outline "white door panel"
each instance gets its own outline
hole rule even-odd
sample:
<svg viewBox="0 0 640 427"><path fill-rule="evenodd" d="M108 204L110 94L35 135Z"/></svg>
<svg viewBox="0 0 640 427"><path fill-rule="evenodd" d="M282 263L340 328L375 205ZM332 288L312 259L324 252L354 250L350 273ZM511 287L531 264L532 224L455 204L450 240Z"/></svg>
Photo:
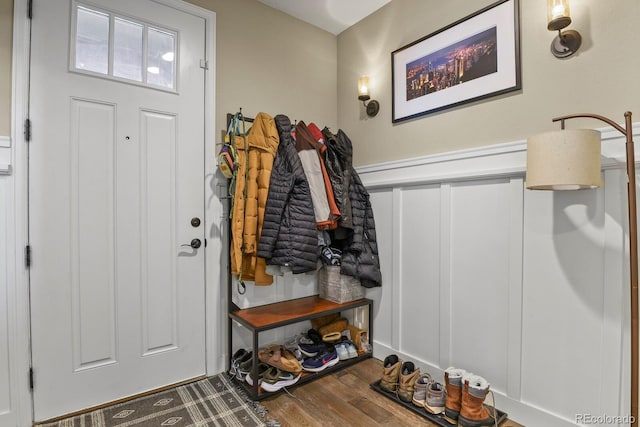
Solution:
<svg viewBox="0 0 640 427"><path fill-rule="evenodd" d="M205 57L204 20L149 0L125 1L91 1L87 6L171 30L177 34L177 91L167 91L69 70L74 3L67 0L35 0L33 21L30 114L34 126L30 146L30 244L32 248L31 287L35 420L44 420L205 374L204 293L204 225L192 227L191 218L204 219L204 74L199 61ZM196 237L203 245L197 249L187 246Z"/></svg>

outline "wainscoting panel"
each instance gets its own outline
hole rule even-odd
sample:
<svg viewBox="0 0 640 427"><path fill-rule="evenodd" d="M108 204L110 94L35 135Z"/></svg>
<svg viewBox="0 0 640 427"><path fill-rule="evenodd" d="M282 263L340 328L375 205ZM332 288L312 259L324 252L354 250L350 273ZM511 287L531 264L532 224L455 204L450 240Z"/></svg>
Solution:
<svg viewBox="0 0 640 427"><path fill-rule="evenodd" d="M393 236L398 236L395 226L398 221L394 221L394 213L397 208L394 203L394 197L399 197L399 191L384 190L370 191L370 200L375 213L376 231L383 283L393 283L395 274L399 274L399 268L394 269L394 263L399 257L394 252L392 242ZM384 304L377 303L373 305L374 334L385 346L392 347L394 339L398 340L393 334L399 330L398 310L394 306L397 301L397 288L389 286L383 286L366 290L366 296L380 302L384 300Z"/></svg>
<svg viewBox="0 0 640 427"><path fill-rule="evenodd" d="M507 344L509 320L509 253L513 250L510 246L510 185L508 180L493 181L479 181L471 183L459 183L452 186L450 212L451 221L450 254L450 281L451 302L449 314L451 327L451 365L468 370L489 379L496 389L502 390L506 389Z"/></svg>
<svg viewBox="0 0 640 427"><path fill-rule="evenodd" d="M616 192L617 184L607 182L604 188L577 192L525 192L524 267L523 350L522 365L523 374L522 399L538 407L544 408L569 419L575 419L578 414L603 414L600 399L609 394L619 395L617 385L601 381L607 377L622 378L624 372L620 350L622 345L621 332L624 322L618 313L610 320L604 303L617 305L617 313L625 312L624 300L621 296L628 280L615 280L606 274L607 231L618 234L618 272L625 271L621 252L625 246L621 233L605 226L607 220L622 224L625 220L618 207L613 213L605 210L606 191ZM608 414L619 415L619 408L608 407ZM618 324L616 328L605 328L612 321ZM606 395L602 395L604 383L609 385ZM551 378L555 386L547 387ZM616 204L625 201L618 196Z"/></svg>
<svg viewBox="0 0 640 427"><path fill-rule="evenodd" d="M581 415L621 417L629 414L629 293L626 192L626 176L618 147L625 141L605 128L603 132L603 188L576 192L536 192L525 189L526 142L522 141L495 146L357 168L371 194L380 247L383 288L367 291L367 296L374 299L374 356L382 360L391 353L410 361L442 381L445 368L454 365L485 377L495 392L497 406L523 425L567 426L578 425Z"/></svg>
<svg viewBox="0 0 640 427"><path fill-rule="evenodd" d="M402 351L408 354L422 355L425 361L437 366L439 359L439 320L440 316L439 293L440 239L440 186L415 186L401 189L401 197L399 223L401 240L398 254L399 258L400 318L400 342Z"/></svg>

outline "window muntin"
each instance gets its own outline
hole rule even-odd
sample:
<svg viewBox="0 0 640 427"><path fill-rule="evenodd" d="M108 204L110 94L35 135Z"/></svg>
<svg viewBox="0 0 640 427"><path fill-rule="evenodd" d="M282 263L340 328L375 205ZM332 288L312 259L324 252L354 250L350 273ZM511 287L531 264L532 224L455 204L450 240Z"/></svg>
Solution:
<svg viewBox="0 0 640 427"><path fill-rule="evenodd" d="M178 33L174 31L144 22L140 20L115 14L111 12L75 3L74 9L73 32L71 51L72 55L70 66L71 71L85 73L174 92L176 91L177 73L176 61L177 57Z"/></svg>

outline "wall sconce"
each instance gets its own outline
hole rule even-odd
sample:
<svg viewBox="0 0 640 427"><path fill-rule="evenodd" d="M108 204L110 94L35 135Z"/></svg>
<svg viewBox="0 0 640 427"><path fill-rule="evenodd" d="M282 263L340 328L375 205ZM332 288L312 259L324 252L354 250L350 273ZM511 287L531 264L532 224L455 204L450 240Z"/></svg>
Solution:
<svg viewBox="0 0 640 427"><path fill-rule="evenodd" d="M639 356L638 352L639 338L637 227L636 194L636 174L631 111L625 112L625 128L605 117L593 114L576 114L553 118L554 122L561 121L561 131L550 132L532 137L527 140L527 157L526 188L536 190L567 190L602 187L600 160L600 133L592 130L565 130L565 120L576 118L593 118L605 122L626 136L626 165L628 181L627 186L629 237L630 288L631 382L631 411L632 419L631 426L638 427L638 392Z"/></svg>
<svg viewBox="0 0 640 427"><path fill-rule="evenodd" d="M574 54L579 48L581 44L581 36L576 30L567 30L563 32L561 30L566 27L571 23L569 0L547 0L548 30L553 31L558 31L558 36L555 37L551 44L551 51L554 56L558 58L565 58Z"/></svg>
<svg viewBox="0 0 640 427"><path fill-rule="evenodd" d="M362 103L366 108L366 112L369 117L375 117L379 111L379 103L375 100L370 100L369 88L369 76L363 76L358 79L358 99L364 102ZM369 99L370 101L366 103Z"/></svg>

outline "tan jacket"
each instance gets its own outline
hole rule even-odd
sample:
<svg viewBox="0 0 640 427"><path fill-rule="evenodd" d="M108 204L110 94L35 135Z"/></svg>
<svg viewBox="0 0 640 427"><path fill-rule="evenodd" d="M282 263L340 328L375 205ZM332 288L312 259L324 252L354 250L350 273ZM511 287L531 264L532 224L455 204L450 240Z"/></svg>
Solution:
<svg viewBox="0 0 640 427"><path fill-rule="evenodd" d="M232 274L239 275L239 280L254 281L256 285L270 285L273 281L273 276L266 274L266 260L257 257L256 252L261 233L272 167L279 142L279 137L273 118L265 113L259 113L256 117L247 137L236 136L235 142L237 146L239 167L237 174L231 223L232 240L231 247L231 268Z"/></svg>

